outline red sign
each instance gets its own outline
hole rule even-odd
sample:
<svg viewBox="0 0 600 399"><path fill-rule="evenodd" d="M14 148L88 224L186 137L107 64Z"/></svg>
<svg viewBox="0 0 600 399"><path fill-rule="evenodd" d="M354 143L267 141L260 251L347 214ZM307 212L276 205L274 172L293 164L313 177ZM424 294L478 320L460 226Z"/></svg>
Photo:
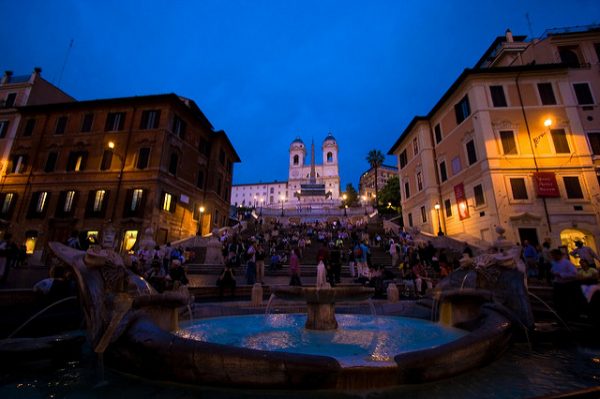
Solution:
<svg viewBox="0 0 600 399"><path fill-rule="evenodd" d="M555 173L551 172L535 172L534 175L534 179L536 191L538 197L560 197L560 194L556 178Z"/></svg>
<svg viewBox="0 0 600 399"><path fill-rule="evenodd" d="M459 217L460 221L470 217L467 201L466 197L463 183L454 186L455 197L458 209Z"/></svg>

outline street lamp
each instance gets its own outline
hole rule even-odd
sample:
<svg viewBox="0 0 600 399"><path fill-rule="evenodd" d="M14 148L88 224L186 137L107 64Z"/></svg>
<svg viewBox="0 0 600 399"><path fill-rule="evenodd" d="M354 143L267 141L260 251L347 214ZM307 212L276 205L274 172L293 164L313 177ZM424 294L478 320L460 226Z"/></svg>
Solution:
<svg viewBox="0 0 600 399"><path fill-rule="evenodd" d="M347 194L345 192L342 196L344 209L344 216L347 216L347 206L346 202L347 198Z"/></svg>
<svg viewBox="0 0 600 399"><path fill-rule="evenodd" d="M438 236L443 236L444 234L442 230L440 215L440 207L439 203L436 203L434 206L435 211L436 209L438 224Z"/></svg>
<svg viewBox="0 0 600 399"><path fill-rule="evenodd" d="M263 207L264 199L262 196L260 199L260 209L259 216L262 216L262 211Z"/></svg>
<svg viewBox="0 0 600 399"><path fill-rule="evenodd" d="M254 208L256 208L257 204L257 197L255 194L254 199Z"/></svg>
<svg viewBox="0 0 600 399"><path fill-rule="evenodd" d="M114 219L117 205L118 201L119 193L122 182L123 172L125 164L123 157L119 153L114 150L116 145L114 141L108 141L107 146L111 151L115 155L119 158L121 164L120 165L118 177L118 183L115 195L115 199L113 209L112 209L110 221L112 222Z"/></svg>
<svg viewBox="0 0 600 399"><path fill-rule="evenodd" d="M200 216L199 217L199 223L197 235L202 235L203 219L203 215L205 211L205 207L204 206L200 206L199 209Z"/></svg>

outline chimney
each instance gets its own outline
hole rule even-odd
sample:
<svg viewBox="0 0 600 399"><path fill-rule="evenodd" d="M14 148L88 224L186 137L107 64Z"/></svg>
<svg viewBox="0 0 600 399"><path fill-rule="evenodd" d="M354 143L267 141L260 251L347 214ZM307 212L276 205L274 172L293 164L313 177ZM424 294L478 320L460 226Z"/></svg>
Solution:
<svg viewBox="0 0 600 399"><path fill-rule="evenodd" d="M13 74L13 72L9 70L6 70L4 73L4 75L0 81L0 84L5 84L10 82L11 77Z"/></svg>
<svg viewBox="0 0 600 399"><path fill-rule="evenodd" d="M512 33L510 29L507 29L505 33L506 42L513 43L511 42L515 42L514 41Z"/></svg>
<svg viewBox="0 0 600 399"><path fill-rule="evenodd" d="M42 69L41 67L35 67L33 72L29 80L29 83L33 84L37 78L38 77L41 75Z"/></svg>

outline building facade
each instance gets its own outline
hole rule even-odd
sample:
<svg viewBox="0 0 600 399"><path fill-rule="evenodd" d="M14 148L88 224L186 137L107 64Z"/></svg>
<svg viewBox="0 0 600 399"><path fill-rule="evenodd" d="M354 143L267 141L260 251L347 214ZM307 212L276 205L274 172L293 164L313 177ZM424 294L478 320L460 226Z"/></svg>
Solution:
<svg viewBox="0 0 600 399"><path fill-rule="evenodd" d="M17 241L26 241L29 253L42 251L48 241L65 241L73 230L95 236L109 224L115 227L120 249L129 250L147 228L152 228L159 244L193 235L198 232L207 233L213 228L223 226L228 222L230 190L234 164L240 160L224 131L215 130L193 101L172 94L26 106L18 108L21 118L0 190L0 214Z"/></svg>
<svg viewBox="0 0 600 399"><path fill-rule="evenodd" d="M370 168L361 175L359 181L359 193L361 200L370 203L375 200L375 168ZM377 187L379 191L387 184L388 180L394 177L398 177L398 171L397 167L386 165L382 165L377 168Z"/></svg>
<svg viewBox="0 0 600 399"><path fill-rule="evenodd" d="M495 226L505 227L508 240L515 242L529 241L537 244L547 240L554 246L565 245L571 248L576 238L597 249L596 241L600 235L600 78L600 28L592 28L548 31L542 38L527 42L523 36L513 36L510 31L495 40L473 69L465 70L427 115L415 117L389 151L398 161L404 223L434 234L440 232L463 240L478 240L490 244L495 238Z"/></svg>
<svg viewBox="0 0 600 399"><path fill-rule="evenodd" d="M277 206L282 196L285 197L287 193L287 182L282 182L274 181L274 182L250 184L241 184L232 186L231 203L233 206L253 207L257 208L262 206L267 207Z"/></svg>
<svg viewBox="0 0 600 399"><path fill-rule="evenodd" d="M30 75L13 75L12 71L6 71L0 80L0 176L4 176L8 163L9 156L21 118L20 114L17 110L17 107L32 105L75 101L73 98L41 77L42 69L36 67Z"/></svg>

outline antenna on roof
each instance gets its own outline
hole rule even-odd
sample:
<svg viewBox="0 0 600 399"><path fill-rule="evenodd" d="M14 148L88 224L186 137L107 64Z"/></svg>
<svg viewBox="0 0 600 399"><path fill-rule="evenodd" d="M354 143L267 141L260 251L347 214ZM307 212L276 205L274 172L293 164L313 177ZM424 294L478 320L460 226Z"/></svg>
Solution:
<svg viewBox="0 0 600 399"><path fill-rule="evenodd" d="M527 23L528 26L530 39L533 40L534 38L534 34L530 17L528 12L524 14L526 15L525 16Z"/></svg>
<svg viewBox="0 0 600 399"><path fill-rule="evenodd" d="M74 41L75 40L71 39L65 57L56 85L56 86L60 86L61 81L70 53L73 46Z"/></svg>

